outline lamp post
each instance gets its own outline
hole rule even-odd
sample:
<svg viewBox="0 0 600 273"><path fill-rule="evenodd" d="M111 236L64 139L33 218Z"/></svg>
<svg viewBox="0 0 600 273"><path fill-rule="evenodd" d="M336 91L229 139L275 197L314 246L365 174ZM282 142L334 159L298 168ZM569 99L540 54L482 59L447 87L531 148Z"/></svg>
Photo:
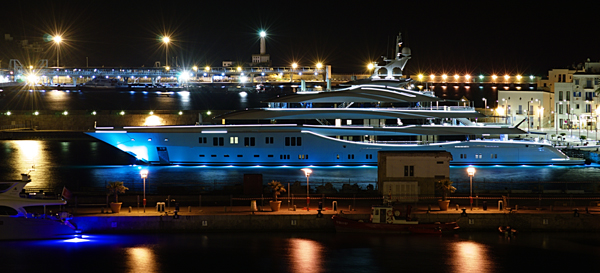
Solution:
<svg viewBox="0 0 600 273"><path fill-rule="evenodd" d="M57 35L52 38L55 43L56 43L57 47L57 67L59 67L59 56L60 48L60 44L62 41L62 37L59 35Z"/></svg>
<svg viewBox="0 0 600 273"><path fill-rule="evenodd" d="M304 172L307 179L307 211L309 211L309 181L309 177L312 172L312 170L308 168L302 168L304 169L300 169Z"/></svg>
<svg viewBox="0 0 600 273"><path fill-rule="evenodd" d="M168 67L168 45L170 41L170 38L168 36L164 36L162 39L163 43L165 43L165 51L166 61L165 66Z"/></svg>
<svg viewBox="0 0 600 273"><path fill-rule="evenodd" d="M486 98L482 98L482 99L484 102L484 113L488 112L487 111L487 99Z"/></svg>
<svg viewBox="0 0 600 273"><path fill-rule="evenodd" d="M472 191L472 185L473 177L476 171L474 167L468 167L467 170L467 172L470 178L470 195L469 197L471 210L473 210L473 205L472 207L473 202Z"/></svg>
<svg viewBox="0 0 600 273"><path fill-rule="evenodd" d="M141 178L143 179L143 212L145 213L146 200L145 195L145 181L148 175L148 170L145 169L140 171Z"/></svg>

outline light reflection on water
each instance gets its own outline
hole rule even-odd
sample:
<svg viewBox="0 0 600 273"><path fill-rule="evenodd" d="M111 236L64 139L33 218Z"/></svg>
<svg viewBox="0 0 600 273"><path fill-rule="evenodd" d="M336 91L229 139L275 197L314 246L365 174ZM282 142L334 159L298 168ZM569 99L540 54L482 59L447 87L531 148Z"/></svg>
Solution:
<svg viewBox="0 0 600 273"><path fill-rule="evenodd" d="M0 254L3 258L3 268L11 272L75 272L92 267L94 272L188 272L192 271L227 272L395 272L401 271L414 272L530 272L589 271L600 257L600 235L596 233L522 233L510 240L493 232L459 233L454 235L432 236L360 234L351 234L319 232L306 233L298 232L261 232L255 233L163 234L125 235L90 235L77 242L70 240L16 241L0 241Z"/></svg>

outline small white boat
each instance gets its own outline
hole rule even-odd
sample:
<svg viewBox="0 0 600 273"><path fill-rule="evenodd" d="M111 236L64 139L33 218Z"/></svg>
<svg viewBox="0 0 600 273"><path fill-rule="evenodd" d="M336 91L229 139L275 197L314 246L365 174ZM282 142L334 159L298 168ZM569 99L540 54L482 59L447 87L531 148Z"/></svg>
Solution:
<svg viewBox="0 0 600 273"><path fill-rule="evenodd" d="M6 181L0 181L0 240L48 239L59 238L73 238L77 232L75 226L68 221L73 217L65 212L61 212L51 215L45 213L46 206L52 206L65 205L66 201L62 200L41 198L35 195L29 195L22 192L25 185L31 181L29 174L22 174L22 180ZM44 213L37 214L30 213L25 209L29 207L44 207Z"/></svg>
<svg viewBox="0 0 600 273"><path fill-rule="evenodd" d="M82 86L86 88L97 89L110 89L127 88L128 86L129 85L125 82L121 81L117 79L100 77L97 77L87 82Z"/></svg>

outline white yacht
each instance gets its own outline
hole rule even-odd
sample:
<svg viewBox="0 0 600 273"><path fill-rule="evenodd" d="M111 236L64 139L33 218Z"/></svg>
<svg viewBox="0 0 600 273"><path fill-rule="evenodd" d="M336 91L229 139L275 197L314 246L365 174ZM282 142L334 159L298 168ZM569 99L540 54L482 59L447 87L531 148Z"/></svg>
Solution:
<svg viewBox="0 0 600 273"><path fill-rule="evenodd" d="M517 127L500 124L483 124L475 121L479 118L486 117L465 102L449 102L436 97L432 92L415 90L411 85L411 80L402 78L402 71L411 54L408 48L400 49L401 41L398 37L395 59L384 59L385 65L375 67L374 76L369 79L352 82L340 89L315 92L305 91L268 100L268 108L241 110L220 116L217 120L221 125L162 126L150 127L99 127L87 134L131 154L141 161L156 164L243 165L377 165L378 151L448 151L454 156L450 164L505 165L535 164L540 165L580 165L586 162L582 159L570 158L546 141L509 140L509 135L523 135L527 133ZM288 120L287 123L279 124L280 120Z"/></svg>
<svg viewBox="0 0 600 273"><path fill-rule="evenodd" d="M45 213L36 214L27 212L27 207L41 207L63 205L67 204L63 200L39 198L36 196L23 193L23 189L27 183L31 182L29 174L22 174L22 180L6 181L0 182L0 240L46 239L59 238L72 238L76 233L76 228L68 221L71 217L67 212L61 212L54 215L49 215Z"/></svg>

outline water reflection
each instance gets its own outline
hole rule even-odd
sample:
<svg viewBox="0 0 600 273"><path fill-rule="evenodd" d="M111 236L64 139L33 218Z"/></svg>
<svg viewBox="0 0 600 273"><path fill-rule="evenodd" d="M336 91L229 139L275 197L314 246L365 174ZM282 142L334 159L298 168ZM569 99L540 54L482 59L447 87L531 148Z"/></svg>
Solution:
<svg viewBox="0 0 600 273"><path fill-rule="evenodd" d="M127 260L127 265L131 272L156 272L156 260L154 254L152 250L146 247L135 247L129 248L126 251L128 255Z"/></svg>
<svg viewBox="0 0 600 273"><path fill-rule="evenodd" d="M456 255L452 258L455 272L487 272L491 271L494 267L493 261L490 258L486 247L479 243L468 241L454 243L453 246L454 250L450 252Z"/></svg>
<svg viewBox="0 0 600 273"><path fill-rule="evenodd" d="M323 257L323 246L319 243L315 241L306 239L293 238L289 240L290 257L291 265L292 272L324 272L322 261Z"/></svg>
<svg viewBox="0 0 600 273"><path fill-rule="evenodd" d="M22 140L20 141L15 141L18 147L17 152L18 155L16 159L15 163L18 164L21 171L25 171L32 167L38 162L44 160L44 153L41 153L42 149L39 141Z"/></svg>

